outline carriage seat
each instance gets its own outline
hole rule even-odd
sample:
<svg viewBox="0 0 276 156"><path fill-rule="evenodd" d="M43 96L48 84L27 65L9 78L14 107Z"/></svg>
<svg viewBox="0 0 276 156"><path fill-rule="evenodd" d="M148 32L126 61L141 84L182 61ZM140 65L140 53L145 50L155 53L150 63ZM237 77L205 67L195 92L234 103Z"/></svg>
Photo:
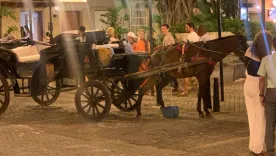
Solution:
<svg viewBox="0 0 276 156"><path fill-rule="evenodd" d="M38 45L28 46L18 47L14 49L11 50L17 55L19 63L20 62L32 62L39 61L40 57L40 50L42 50L49 47L50 46L44 45L40 45L36 44Z"/></svg>

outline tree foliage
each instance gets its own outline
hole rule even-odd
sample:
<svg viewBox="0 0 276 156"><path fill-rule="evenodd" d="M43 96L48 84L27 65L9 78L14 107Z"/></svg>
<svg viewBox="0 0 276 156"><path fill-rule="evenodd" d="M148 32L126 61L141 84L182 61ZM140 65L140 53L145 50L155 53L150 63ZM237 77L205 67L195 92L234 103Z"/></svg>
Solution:
<svg viewBox="0 0 276 156"><path fill-rule="evenodd" d="M0 17L8 17L14 19L12 20L17 20L16 13L13 8L12 8L5 6L1 6L0 9Z"/></svg>
<svg viewBox="0 0 276 156"><path fill-rule="evenodd" d="M13 8L12 8L5 6L1 6L0 9L0 15L1 19L3 17L7 17L17 21L16 13ZM9 26L6 32L6 34L10 34L15 31L18 31L18 28L14 25L10 26ZM0 25L0 29L2 29L2 25Z"/></svg>
<svg viewBox="0 0 276 156"><path fill-rule="evenodd" d="M121 5L120 7L110 8L108 10L106 14L101 15L100 21L106 25L108 27L112 27L115 29L115 33L118 35L119 39L123 33L124 34L128 32L128 30L122 26L124 22L124 21L129 20L129 16L126 14L122 16L121 17L121 12L123 8Z"/></svg>
<svg viewBox="0 0 276 156"><path fill-rule="evenodd" d="M164 23L168 23L170 25L174 25L179 23L182 21L187 21L191 20L191 19L193 12L194 7L197 0L155 0L156 4L156 6L162 18Z"/></svg>

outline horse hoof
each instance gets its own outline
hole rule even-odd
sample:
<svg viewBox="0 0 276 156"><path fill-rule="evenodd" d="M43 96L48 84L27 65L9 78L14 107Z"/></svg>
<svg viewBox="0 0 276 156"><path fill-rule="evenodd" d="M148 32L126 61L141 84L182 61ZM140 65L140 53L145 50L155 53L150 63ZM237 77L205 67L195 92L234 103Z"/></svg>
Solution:
<svg viewBox="0 0 276 156"><path fill-rule="evenodd" d="M201 117L202 119L205 118L204 114L200 114L198 115L200 119Z"/></svg>
<svg viewBox="0 0 276 156"><path fill-rule="evenodd" d="M206 118L212 119L214 117L210 114L206 114Z"/></svg>
<svg viewBox="0 0 276 156"><path fill-rule="evenodd" d="M137 114L136 117L136 118L140 118L142 115L141 114Z"/></svg>

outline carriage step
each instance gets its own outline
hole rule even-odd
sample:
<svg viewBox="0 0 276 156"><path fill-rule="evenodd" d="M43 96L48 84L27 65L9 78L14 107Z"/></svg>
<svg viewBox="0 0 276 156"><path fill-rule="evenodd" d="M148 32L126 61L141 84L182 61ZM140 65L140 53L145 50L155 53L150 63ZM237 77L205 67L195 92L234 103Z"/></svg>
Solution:
<svg viewBox="0 0 276 156"><path fill-rule="evenodd" d="M25 94L14 94L15 97L30 97L32 96L28 93L23 93Z"/></svg>

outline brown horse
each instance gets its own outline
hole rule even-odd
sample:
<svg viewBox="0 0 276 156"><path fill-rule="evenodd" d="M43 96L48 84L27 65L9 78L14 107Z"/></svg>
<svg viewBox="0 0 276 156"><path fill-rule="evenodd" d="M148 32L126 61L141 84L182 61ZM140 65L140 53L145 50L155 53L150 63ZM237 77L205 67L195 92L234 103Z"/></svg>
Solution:
<svg viewBox="0 0 276 156"><path fill-rule="evenodd" d="M204 111L206 113L206 117L211 117L211 114L208 110L208 105L211 105L211 101L210 88L208 93L206 86L214 69L216 63L220 61L226 57L229 53L233 52L242 59L244 53L248 47L246 40L244 36L231 36L227 37L224 37L220 39L212 40L205 43L201 42L197 42L192 44L187 43L179 43L172 45L158 48L152 55L149 66L152 68L180 61L180 57L183 62L191 61L195 61L200 60L207 58L211 58L213 61L190 66L186 68L176 69L172 71L149 77L143 85L143 86L139 88L139 97L137 103L138 104L136 109L137 113L137 116L141 115L141 105L143 94L148 90L154 85L156 85L157 97L157 103L161 105L161 107L165 107L164 102L162 96L162 89L170 83L173 76L177 78L196 77L199 84L199 91L198 95L203 99ZM201 118L204 116L199 102L197 109ZM182 52L182 48L181 48L183 44L185 44L185 52L183 56Z"/></svg>

